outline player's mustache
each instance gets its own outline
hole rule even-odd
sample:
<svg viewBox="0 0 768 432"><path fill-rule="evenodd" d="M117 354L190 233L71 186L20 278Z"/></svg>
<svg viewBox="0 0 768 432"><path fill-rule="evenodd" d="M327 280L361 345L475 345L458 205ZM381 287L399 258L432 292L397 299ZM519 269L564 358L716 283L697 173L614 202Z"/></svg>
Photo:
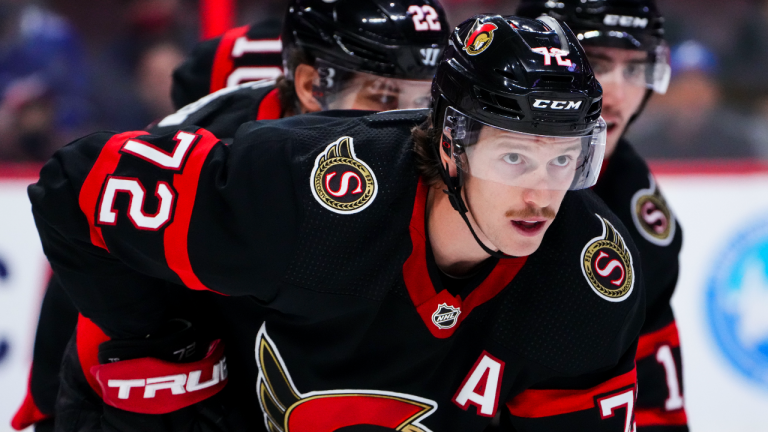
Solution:
<svg viewBox="0 0 768 432"><path fill-rule="evenodd" d="M541 208L537 208L529 206L524 209L520 210L510 210L505 213L505 217L512 219L518 219L523 220L533 218L541 218L554 219L557 213L549 206Z"/></svg>

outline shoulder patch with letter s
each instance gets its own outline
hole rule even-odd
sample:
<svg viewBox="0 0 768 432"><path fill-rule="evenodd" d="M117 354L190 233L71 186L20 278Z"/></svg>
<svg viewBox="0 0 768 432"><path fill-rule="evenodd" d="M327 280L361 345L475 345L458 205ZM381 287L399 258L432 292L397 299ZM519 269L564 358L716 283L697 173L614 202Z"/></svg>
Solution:
<svg viewBox="0 0 768 432"><path fill-rule="evenodd" d="M674 238L676 229L676 221L664 198L658 190L655 181L651 175L649 175L650 188L646 189L641 189L633 195L631 202L631 213L634 224L641 235L647 240L653 244L664 247L670 245Z"/></svg>
<svg viewBox="0 0 768 432"><path fill-rule="evenodd" d="M609 221L596 214L602 225L603 229L602 235L591 240L584 248L581 254L581 264L582 272L595 293L602 298L610 302L621 302L627 299L633 291L634 281L633 259L622 237Z"/></svg>
<svg viewBox="0 0 768 432"><path fill-rule="evenodd" d="M358 213L368 207L374 200L378 191L378 186L376 178L369 166L355 155L353 137L342 137L330 145L317 157L311 174L310 183L313 196L322 206L331 211L342 215Z"/></svg>

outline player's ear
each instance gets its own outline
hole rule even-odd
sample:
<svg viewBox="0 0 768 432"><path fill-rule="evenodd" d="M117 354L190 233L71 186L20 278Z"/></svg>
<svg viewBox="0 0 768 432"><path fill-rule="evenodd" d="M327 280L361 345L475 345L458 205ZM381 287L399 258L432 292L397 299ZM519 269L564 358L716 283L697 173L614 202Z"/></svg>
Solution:
<svg viewBox="0 0 768 432"><path fill-rule="evenodd" d="M301 105L304 113L321 111L320 103L314 97L312 92L314 83L318 78L317 70L312 66L305 64L299 64L296 68L294 74L294 81L295 91Z"/></svg>

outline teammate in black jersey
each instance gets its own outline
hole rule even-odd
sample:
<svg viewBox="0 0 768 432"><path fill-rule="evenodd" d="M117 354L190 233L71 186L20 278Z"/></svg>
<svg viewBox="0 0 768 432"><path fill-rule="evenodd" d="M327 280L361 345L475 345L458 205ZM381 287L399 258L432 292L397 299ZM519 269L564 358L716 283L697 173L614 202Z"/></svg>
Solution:
<svg viewBox="0 0 768 432"><path fill-rule="evenodd" d="M341 0L332 4L319 0L294 0L288 6L281 40L279 26L272 22L232 29L219 38L201 43L186 62L175 71L172 97L177 106L186 106L150 129L154 134L192 124L204 127L220 138L232 137L242 123L256 119L273 119L292 114L330 108L380 110L396 108L422 108L428 105L432 77L446 44L450 28L443 9L436 0L404 1ZM67 335L73 331L77 317L56 279L49 282L45 301L49 306L42 311L28 393L13 422L19 430L53 415L58 386L50 377L56 377ZM278 81L264 81L236 86L242 82L277 77ZM283 61L287 66L287 77L281 77ZM200 100L209 90L216 93Z"/></svg>
<svg viewBox="0 0 768 432"><path fill-rule="evenodd" d="M268 20L249 25L230 29L221 36L199 43L180 66L174 70L171 97L175 108L179 109L223 88L238 85L246 82L277 78L283 75L281 30L283 24L278 20Z"/></svg>
<svg viewBox="0 0 768 432"><path fill-rule="evenodd" d="M161 133L185 124L194 124L206 128L221 138L230 138L240 124L253 120L275 119L302 113L315 112L331 109L352 109L378 111L409 108L425 108L429 106L431 80L446 43L450 29L441 6L434 0L407 1L345 0L330 2L319 0L293 0L286 14L280 44L267 40L250 40L241 30L234 30L223 37L218 46L211 69L211 89L222 89L185 106L158 123L151 131ZM201 71L207 71L213 44L203 44L175 74L174 94L198 94L204 82ZM267 76L263 65L251 66L267 55L255 50L276 49L281 46L285 74L274 81L265 80L233 86L248 76ZM254 51L245 59L245 49Z"/></svg>
<svg viewBox="0 0 768 432"><path fill-rule="evenodd" d="M642 274L635 262L636 250L623 225L588 188L596 181L604 151L605 125L600 118L601 91L575 35L552 18L533 20L478 15L457 27L433 84L433 111L395 111L379 114L332 112L243 125L228 146L200 127L186 127L161 137L140 132L90 135L58 152L29 191L46 254L79 309L114 339L99 346L99 363L91 368L107 405L100 423L114 430L208 430L333 431L337 430L482 431L499 411L508 431L563 430L632 431L636 384L634 354L645 306ZM211 324L195 327L216 332L223 338L201 346L190 325L169 318L177 297L167 295L167 282L227 294L203 306L224 313ZM251 316L263 307L271 312L256 321Z"/></svg>
<svg viewBox="0 0 768 432"><path fill-rule="evenodd" d="M679 338L670 302L677 280L682 235L680 226L667 204L645 162L622 136L627 128L640 113L653 92L664 94L669 81L668 49L664 41L663 18L653 0L628 1L622 0L607 0L590 3L588 7L578 0L563 0L555 7L543 0L523 0L518 11L523 16L535 17L546 14L563 20L578 34L597 77L604 89L603 115L608 125L606 161L601 178L594 190L627 226L641 254L648 295L647 317L639 343L637 362L639 390L636 414L638 431L687 431L687 419L683 400L682 369Z"/></svg>

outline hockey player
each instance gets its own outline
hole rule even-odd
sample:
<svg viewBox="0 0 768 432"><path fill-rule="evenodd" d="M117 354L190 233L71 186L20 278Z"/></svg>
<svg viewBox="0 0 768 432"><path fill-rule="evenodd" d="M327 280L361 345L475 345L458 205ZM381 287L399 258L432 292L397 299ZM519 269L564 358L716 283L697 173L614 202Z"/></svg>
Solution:
<svg viewBox="0 0 768 432"><path fill-rule="evenodd" d="M64 148L45 168L29 194L46 253L78 308L113 339L99 346L99 364L91 368L107 405L101 423L114 430L156 429L253 430L261 423L270 431L483 431L499 410L508 429L519 431L632 431L636 384L633 355L645 308L642 275L634 263L635 249L621 222L588 189L597 179L604 153L605 125L600 116L601 91L575 35L552 18L534 20L480 14L455 29L432 86L433 109L378 113L332 112L243 125L228 146L200 127L187 127L162 137L141 132L91 135ZM227 295L203 307L224 312L213 330L223 336L195 354L191 327L167 312L177 306L166 291L168 282ZM249 312L265 306L271 313L254 321ZM555 61L546 62L540 52L551 53Z"/></svg>
<svg viewBox="0 0 768 432"><path fill-rule="evenodd" d="M282 24L279 20L268 20L250 25L230 29L221 36L199 43L181 65L174 70L171 97L176 110L181 108L219 90L247 82L265 79L276 79L283 75L282 60L282 43L280 39Z"/></svg>
<svg viewBox="0 0 768 432"><path fill-rule="evenodd" d="M596 76L603 87L603 116L608 125L606 160L600 180L594 190L627 227L640 251L648 294L647 317L639 343L637 361L639 390L636 413L638 431L687 431L687 419L683 401L682 368L678 334L670 302L677 280L682 235L680 227L659 189L645 162L622 136L654 92L662 94L666 92L670 74L668 49L664 41L663 18L653 0L604 0L585 3L578 0L562 0L556 4L542 0L523 0L517 12L523 16L536 17L546 14L565 21L581 40Z"/></svg>
<svg viewBox="0 0 768 432"><path fill-rule="evenodd" d="M187 60L175 71L172 98L177 106L187 106L154 126L150 131L158 133L185 125L198 125L208 129L220 138L232 137L240 124L256 119L275 119L292 114L330 108L380 110L402 107L423 108L428 105L432 78L447 41L450 29L444 10L436 0L411 1L341 0L331 3L318 0L293 0L287 8L282 38L286 48L279 39L280 27L274 22L232 29L219 38L201 43ZM29 387L25 400L14 418L13 427L19 430L52 416L59 385L55 380L63 350L76 321L76 315L54 277L47 288L46 302L50 305L42 311ZM258 78L279 78L253 84L235 85ZM282 62L287 65L287 77L282 77ZM216 94L197 101L209 91Z"/></svg>
<svg viewBox="0 0 768 432"><path fill-rule="evenodd" d="M409 1L343 0L331 2L320 0L293 0L287 9L281 41L285 75L273 80L265 80L226 87L186 106L159 122L150 132L157 133L192 124L205 128L220 138L231 138L239 125L248 121L275 119L298 114L333 109L349 109L378 111L409 108L425 108L429 106L431 81L447 41L450 28L442 8L436 0ZM221 40L212 69L211 88L221 85L224 74L230 76L229 83L233 84L251 67L243 66L230 72L237 54L246 49L263 49L269 41L250 41L245 35L230 41L238 33L234 33ZM176 74L175 93L197 93L194 89L201 86L192 79L182 79L181 76L192 76L191 67L182 67ZM202 53L197 53L201 58L193 63L208 64Z"/></svg>

